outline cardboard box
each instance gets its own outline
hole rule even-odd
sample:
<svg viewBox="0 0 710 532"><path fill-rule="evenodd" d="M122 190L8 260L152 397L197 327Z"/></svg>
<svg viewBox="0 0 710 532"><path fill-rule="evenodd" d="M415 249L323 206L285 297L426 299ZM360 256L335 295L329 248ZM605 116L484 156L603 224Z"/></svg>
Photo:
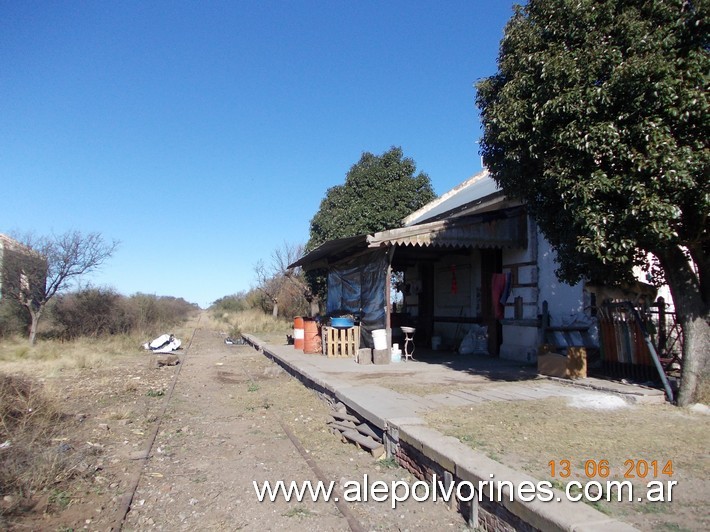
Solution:
<svg viewBox="0 0 710 532"><path fill-rule="evenodd" d="M568 378L572 379L585 378L587 377L587 362L586 349L583 347L569 347L567 350L567 368Z"/></svg>
<svg viewBox="0 0 710 532"><path fill-rule="evenodd" d="M538 373L549 376L572 379L587 378L586 350L582 347L569 347L567 356L554 352L554 346L546 344L539 347L538 354Z"/></svg>

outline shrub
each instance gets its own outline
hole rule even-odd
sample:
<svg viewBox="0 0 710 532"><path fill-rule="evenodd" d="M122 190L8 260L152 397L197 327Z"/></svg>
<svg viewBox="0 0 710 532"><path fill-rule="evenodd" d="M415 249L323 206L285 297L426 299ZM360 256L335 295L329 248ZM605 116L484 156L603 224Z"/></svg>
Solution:
<svg viewBox="0 0 710 532"><path fill-rule="evenodd" d="M226 313L234 313L246 310L251 308L251 301L249 301L249 293L243 291L238 293L222 297L218 299L211 304L210 309L215 315Z"/></svg>
<svg viewBox="0 0 710 532"><path fill-rule="evenodd" d="M213 302L209 309L217 321L230 321L231 317L241 312L257 309L271 315L273 308L273 301L262 291L253 289L248 292L243 291L235 294L223 297ZM279 316L291 319L295 316L308 314L308 304L297 286L286 282L279 292Z"/></svg>
<svg viewBox="0 0 710 532"><path fill-rule="evenodd" d="M82 336L89 336L93 337L127 332L130 328L130 321L120 303L121 296L112 290L103 288L88 288L75 293L59 296L53 311L54 321L62 330L62 336L66 338L76 338Z"/></svg>
<svg viewBox="0 0 710 532"><path fill-rule="evenodd" d="M124 299L123 306L131 324L131 332L143 335L159 332L163 332L167 329L179 324L186 320L191 314L200 308L196 305L188 302L182 298L177 298L169 296L160 296L138 293Z"/></svg>
<svg viewBox="0 0 710 532"><path fill-rule="evenodd" d="M0 505L0 515L10 514L18 510L34 493L54 485L72 475L67 454L57 449L57 445L52 442L52 438L60 433L64 417L58 407L58 403L46 394L40 384L34 380L23 376L0 374L0 443L7 442L5 448L0 451L0 497L13 503Z"/></svg>
<svg viewBox="0 0 710 532"><path fill-rule="evenodd" d="M17 334L26 334L30 324L30 316L27 309L14 300L9 298L0 298L0 337L5 337Z"/></svg>
<svg viewBox="0 0 710 532"><path fill-rule="evenodd" d="M161 332L185 321L198 307L180 298L142 294L138 294L128 297L121 296L111 289L101 288L87 288L76 292L59 297L53 310L54 320L63 338L70 339L81 337L94 337L119 334L138 334L143 335Z"/></svg>
<svg viewBox="0 0 710 532"><path fill-rule="evenodd" d="M53 309L54 322L61 328L61 336L71 339L83 336L94 337L111 334L127 333L131 327L130 318L121 304L121 296L112 290L104 288L88 288L74 293L59 296Z"/></svg>

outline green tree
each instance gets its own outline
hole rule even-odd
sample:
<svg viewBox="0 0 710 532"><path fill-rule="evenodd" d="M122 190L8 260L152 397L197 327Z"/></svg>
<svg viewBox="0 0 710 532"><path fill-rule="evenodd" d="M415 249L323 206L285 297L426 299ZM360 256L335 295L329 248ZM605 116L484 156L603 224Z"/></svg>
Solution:
<svg viewBox="0 0 710 532"><path fill-rule="evenodd" d="M344 184L331 187L327 192L310 224L310 238L305 249L309 252L329 240L371 233L399 227L402 219L435 198L429 176L422 172L416 173L416 163L411 159L404 156L401 148L394 147L379 156L364 151L359 161L348 171ZM325 289L322 272L307 272L307 278L313 292L322 295Z"/></svg>
<svg viewBox="0 0 710 532"><path fill-rule="evenodd" d="M648 251L656 257L673 295L685 337L684 361L679 405L693 401L702 384L707 387L710 351L709 306L710 302L708 218L710 199L708 176L710 121L707 86L710 69L708 38L708 0L530 0L525 7L517 7L501 41L497 74L478 82L477 104L481 111L484 132L481 147L484 162L507 194L525 200L542 230L558 251L560 279L572 282L582 278L610 282L628 279L632 268Z"/></svg>

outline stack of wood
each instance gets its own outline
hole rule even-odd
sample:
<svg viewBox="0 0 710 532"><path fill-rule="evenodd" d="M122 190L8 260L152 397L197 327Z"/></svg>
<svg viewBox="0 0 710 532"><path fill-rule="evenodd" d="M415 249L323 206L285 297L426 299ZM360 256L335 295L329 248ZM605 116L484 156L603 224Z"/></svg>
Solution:
<svg viewBox="0 0 710 532"><path fill-rule="evenodd" d="M366 450L371 453L375 459L379 459L383 457L385 453L383 442L381 437L376 434L369 425L356 417L341 410L330 412L331 419L328 423L330 432L340 437L343 442L350 442L355 444L359 448Z"/></svg>

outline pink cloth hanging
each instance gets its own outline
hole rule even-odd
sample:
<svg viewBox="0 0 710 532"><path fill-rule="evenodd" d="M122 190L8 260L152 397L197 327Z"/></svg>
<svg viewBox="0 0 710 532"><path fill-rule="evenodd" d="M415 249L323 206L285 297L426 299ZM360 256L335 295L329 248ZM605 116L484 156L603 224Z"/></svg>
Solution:
<svg viewBox="0 0 710 532"><path fill-rule="evenodd" d="M506 275L502 273L494 273L492 276L492 308L493 314L496 319L504 319L504 306L501 302L501 298L506 288Z"/></svg>

